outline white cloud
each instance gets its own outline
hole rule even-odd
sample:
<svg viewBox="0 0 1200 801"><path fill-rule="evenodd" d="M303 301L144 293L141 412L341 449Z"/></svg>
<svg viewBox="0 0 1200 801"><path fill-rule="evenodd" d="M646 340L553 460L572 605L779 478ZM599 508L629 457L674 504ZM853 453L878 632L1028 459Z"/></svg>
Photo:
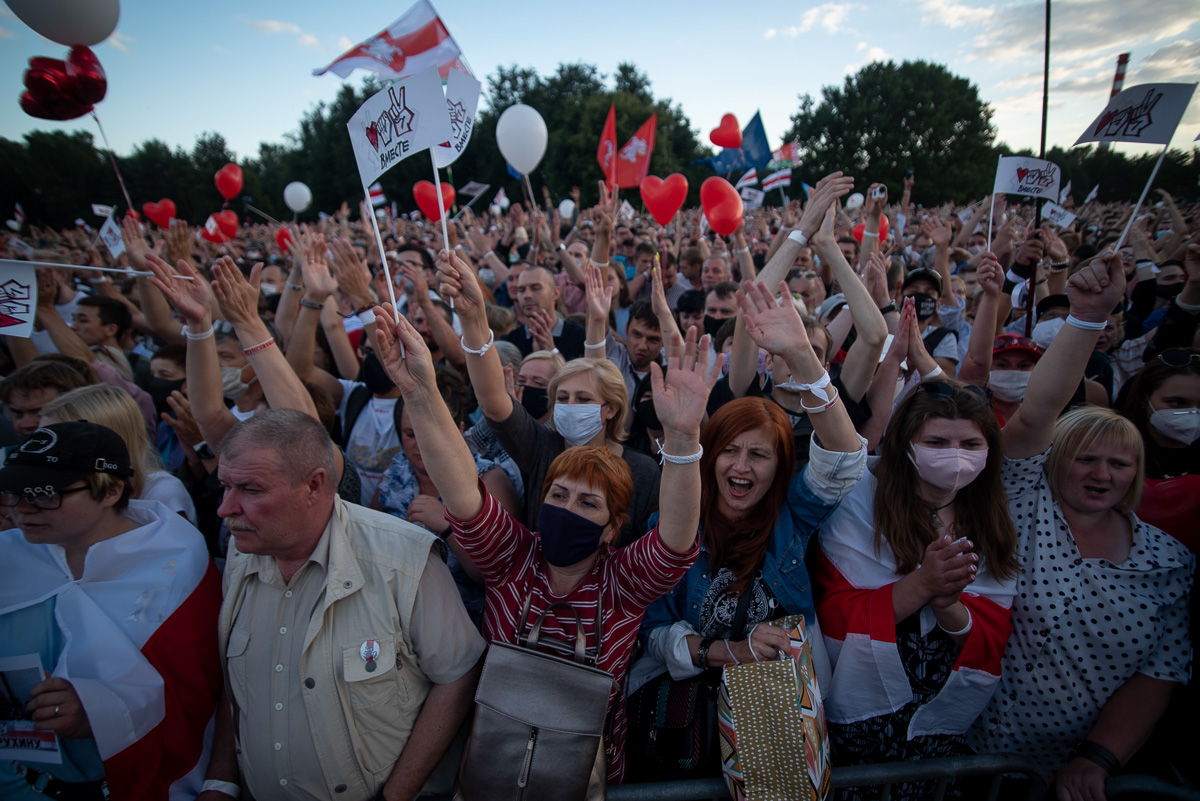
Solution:
<svg viewBox="0 0 1200 801"><path fill-rule="evenodd" d="M835 34L845 29L845 23L853 10L859 7L855 4L845 4L829 2L807 10L802 14L800 25L790 26L783 31L786 36L794 37L818 27L829 34Z"/></svg>
<svg viewBox="0 0 1200 801"><path fill-rule="evenodd" d="M127 44L136 40L118 31L114 31L114 33L108 38L107 42L120 51L124 53L130 53L131 51Z"/></svg>
<svg viewBox="0 0 1200 801"><path fill-rule="evenodd" d="M970 25L984 24L996 14L994 7L986 6L977 8L954 0L921 0L920 8L923 15L922 21L926 23L936 23L952 28L958 28Z"/></svg>
<svg viewBox="0 0 1200 801"><path fill-rule="evenodd" d="M1160 48L1140 62L1130 73L1126 85L1135 85L1139 83L1168 82L1173 81L1194 81L1200 70L1200 41L1194 42L1180 40Z"/></svg>
<svg viewBox="0 0 1200 801"><path fill-rule="evenodd" d="M11 39L15 38L15 34L0 25L0 38Z"/></svg>
<svg viewBox="0 0 1200 801"><path fill-rule="evenodd" d="M299 46L308 47L321 51L325 49L316 37L310 34L305 33L300 36L298 40Z"/></svg>
<svg viewBox="0 0 1200 801"><path fill-rule="evenodd" d="M764 39L771 39L775 37L777 33L777 30L773 28L770 28L765 31L764 35Z"/></svg>
<svg viewBox="0 0 1200 801"><path fill-rule="evenodd" d="M868 46L867 42L861 41L856 44L856 49L860 52L866 49Z"/></svg>
<svg viewBox="0 0 1200 801"><path fill-rule="evenodd" d="M872 62L883 61L887 60L890 56L880 47L871 47L868 51L868 60Z"/></svg>
<svg viewBox="0 0 1200 801"><path fill-rule="evenodd" d="M343 35L337 39L337 48L342 51L348 51L356 45L347 37Z"/></svg>
<svg viewBox="0 0 1200 801"><path fill-rule="evenodd" d="M251 27L263 32L272 34L285 33L299 34L303 33L302 29L293 23L276 20L259 20L246 23Z"/></svg>

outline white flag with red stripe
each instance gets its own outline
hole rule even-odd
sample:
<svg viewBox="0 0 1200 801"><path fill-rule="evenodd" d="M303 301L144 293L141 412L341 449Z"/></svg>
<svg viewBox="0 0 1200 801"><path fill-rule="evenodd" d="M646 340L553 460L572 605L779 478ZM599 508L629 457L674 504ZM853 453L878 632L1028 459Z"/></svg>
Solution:
<svg viewBox="0 0 1200 801"><path fill-rule="evenodd" d="M870 470L819 531L820 555L814 577L823 593L816 610L834 668L832 685L825 702L828 720L838 723L856 722L896 711L914 699L898 648L892 585L903 577L896 572L896 558L886 540L876 544L873 515L877 483ZM1011 630L1011 606L1016 590L1015 578L1002 583L985 571L960 596L973 621L949 678L938 693L917 709L906 732L907 739L932 734L965 732L988 704L999 680L1001 661ZM930 636L937 624L929 605L919 612L921 637Z"/></svg>
<svg viewBox="0 0 1200 801"><path fill-rule="evenodd" d="M387 28L344 53L325 68L313 71L314 76L332 72L342 78L347 78L355 68L369 70L388 78L402 78L419 73L435 65L444 80L453 68L471 75L471 71L462 59L460 49L429 1L421 0Z"/></svg>
<svg viewBox="0 0 1200 801"><path fill-rule="evenodd" d="M371 202L374 207L379 207L385 205L387 201L380 183L376 182L369 187L369 195Z"/></svg>
<svg viewBox="0 0 1200 801"><path fill-rule="evenodd" d="M741 189L745 187L752 186L758 183L757 172L755 168L752 168L742 175L735 185L735 189Z"/></svg>
<svg viewBox="0 0 1200 801"><path fill-rule="evenodd" d="M197 796L208 764L208 725L215 714L222 678L217 642L217 618L221 601L220 578L199 532L160 502L134 500L124 514L139 527L90 547L82 578L73 581L62 547L27 542L18 529L0 533L0 547L8 568L0 585L0 616L47 603L64 644L51 674L71 682L89 718L112 798L162 799Z"/></svg>
<svg viewBox="0 0 1200 801"><path fill-rule="evenodd" d="M791 169L787 169L778 171L767 176L763 181L762 185L764 190L769 190L777 188L788 187L791 185Z"/></svg>

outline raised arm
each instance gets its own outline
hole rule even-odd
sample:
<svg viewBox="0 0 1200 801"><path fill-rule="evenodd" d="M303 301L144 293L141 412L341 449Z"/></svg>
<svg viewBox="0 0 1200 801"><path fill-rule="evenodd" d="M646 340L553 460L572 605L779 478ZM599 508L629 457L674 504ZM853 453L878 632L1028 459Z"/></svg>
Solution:
<svg viewBox="0 0 1200 801"><path fill-rule="evenodd" d="M586 317L585 358L603 361L606 357L605 345L608 333L608 320L613 290L602 278L600 269L593 264L588 264L585 269Z"/></svg>
<svg viewBox="0 0 1200 801"><path fill-rule="evenodd" d="M1088 359L1113 308L1124 291L1126 282L1121 256L1107 251L1071 276L1067 286L1070 305L1069 317L1033 370L1023 402L1001 433L1006 458L1028 458L1043 452L1052 442L1055 422L1071 398L1083 376Z"/></svg>
<svg viewBox="0 0 1200 801"><path fill-rule="evenodd" d="M779 288L785 300L781 306L762 282L746 282L738 293L739 304L746 321L746 331L759 347L783 359L800 390L802 406L807 412L822 446L825 450L857 453L862 446L854 427L824 367L813 350L799 314L790 302L786 283L780 282Z"/></svg>
<svg viewBox="0 0 1200 801"><path fill-rule="evenodd" d="M982 255L977 271L977 281L982 290L968 347L958 377L964 382L979 386L986 386L991 368L994 335L1004 278L1003 272L993 253L989 252Z"/></svg>
<svg viewBox="0 0 1200 801"><path fill-rule="evenodd" d="M880 242L880 217L887 202L887 190L885 185L876 183L870 185L865 202L863 212L863 222L864 226L859 257L859 263L855 268L860 268L866 265L871 254L879 250ZM882 197L876 197L877 192L882 192Z"/></svg>
<svg viewBox="0 0 1200 801"><path fill-rule="evenodd" d="M292 336L286 354L288 365L300 381L311 381L327 389L335 404L340 404L343 392L341 384L330 374L313 366L313 355L316 344L316 332L331 298L338 285L336 281L330 274L323 257L309 262L303 268L304 294L292 330ZM344 330L339 317L337 324Z"/></svg>
<svg viewBox="0 0 1200 801"><path fill-rule="evenodd" d="M474 460L438 390L431 355L421 337L404 317L394 322L390 303L376 309L379 357L389 376L400 390L419 446L426 471L434 483L449 514L460 519L472 519L482 509L483 501Z"/></svg>
<svg viewBox="0 0 1200 801"><path fill-rule="evenodd" d="M513 400L505 388L503 370L493 343L495 338L487 323L483 296L477 276L468 264L452 253L440 251L437 258L439 287L439 294L454 303L463 328L462 342L470 381L480 407L486 417L496 421L506 421L513 412Z"/></svg>
<svg viewBox="0 0 1200 801"><path fill-rule="evenodd" d="M923 233L929 236L935 248L934 268L941 280L941 291L939 301L940 306L954 307L959 302L953 291L949 263L949 250L951 231L950 226L932 217L922 221L921 228Z"/></svg>
<svg viewBox="0 0 1200 801"><path fill-rule="evenodd" d="M721 372L723 357L719 355L713 365L708 365L709 338L707 334L697 345L696 332L692 328L684 340L675 332L668 343L669 369L664 379L662 368L655 362L650 367L654 406L664 431L662 450L664 458L659 497L660 519L658 532L664 543L675 552L688 552L695 540L699 524L701 478L699 460L681 464L678 457L688 457L700 454L699 434L708 396Z"/></svg>
<svg viewBox="0 0 1200 801"><path fill-rule="evenodd" d="M610 257L611 249L610 244L615 225L615 221L619 208L618 192L615 186L610 197L605 181L599 181L600 198L597 210L595 225L595 238L591 257L592 261L600 265L607 265Z"/></svg>

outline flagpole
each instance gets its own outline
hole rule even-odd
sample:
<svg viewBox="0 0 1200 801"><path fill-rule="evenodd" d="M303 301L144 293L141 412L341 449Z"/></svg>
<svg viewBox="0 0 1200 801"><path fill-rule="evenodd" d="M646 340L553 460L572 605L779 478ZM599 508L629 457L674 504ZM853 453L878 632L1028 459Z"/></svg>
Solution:
<svg viewBox="0 0 1200 801"><path fill-rule="evenodd" d="M441 186L439 173L433 148L429 148L429 153L433 170L435 187L439 211L439 217L443 238L444 247L448 255L450 254L450 247L448 239L448 230L446 218L446 210L442 198ZM454 297L449 298L449 305L452 311L454 308Z"/></svg>
<svg viewBox="0 0 1200 801"><path fill-rule="evenodd" d="M456 220L462 215L464 211L470 208L475 201L479 199L483 195L481 194L475 196L472 200L465 204L463 208L458 211L451 219Z"/></svg>
<svg viewBox="0 0 1200 801"><path fill-rule="evenodd" d="M991 248L991 244L995 201L995 178L994 180L993 192L990 197L990 208L988 217L987 236L986 238L987 242L986 250L990 252ZM997 169L998 173L1001 161L1004 157L1002 154L998 156Z"/></svg>
<svg viewBox="0 0 1200 801"><path fill-rule="evenodd" d="M1131 228L1134 223L1138 212L1153 182L1169 148L1169 144L1164 146L1163 150L1156 162L1153 168L1149 178L1134 209L1131 214L1129 220L1116 245L1113 251L1119 251L1123 244Z"/></svg>
<svg viewBox="0 0 1200 801"><path fill-rule="evenodd" d="M130 210L134 210L130 197L119 169L112 150L98 116L93 108L91 115L95 121L105 143L109 157L123 194Z"/></svg>
<svg viewBox="0 0 1200 801"><path fill-rule="evenodd" d="M373 211L368 215L371 220L374 233L381 258L382 265L385 273L389 299L393 308L394 323L398 324L399 316L397 304L394 292L394 286L377 219ZM364 196L368 206L371 206L370 192L367 186L363 183ZM405 358L404 345L398 341L402 358Z"/></svg>
<svg viewBox="0 0 1200 801"><path fill-rule="evenodd" d="M274 225L283 225L280 222L259 209L248 203L245 203L245 208L259 215Z"/></svg>
<svg viewBox="0 0 1200 801"><path fill-rule="evenodd" d="M76 269L116 273L135 276L154 276L154 272L132 270L125 268L94 267L82 265L72 265ZM48 263L32 261L0 259L0 265L27 265L60 268L71 265L65 265L61 263ZM173 274L171 277L181 280L195 280L192 276Z"/></svg>

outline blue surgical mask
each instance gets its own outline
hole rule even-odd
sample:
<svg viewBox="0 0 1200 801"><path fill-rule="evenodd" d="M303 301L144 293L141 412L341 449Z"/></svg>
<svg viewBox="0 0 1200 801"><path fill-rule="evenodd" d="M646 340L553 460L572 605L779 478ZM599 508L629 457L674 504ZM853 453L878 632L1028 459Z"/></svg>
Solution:
<svg viewBox="0 0 1200 801"><path fill-rule="evenodd" d="M604 429L604 422L601 412L603 404L591 403L570 404L566 403L556 403L553 412L554 428L566 441L569 446L585 445Z"/></svg>

